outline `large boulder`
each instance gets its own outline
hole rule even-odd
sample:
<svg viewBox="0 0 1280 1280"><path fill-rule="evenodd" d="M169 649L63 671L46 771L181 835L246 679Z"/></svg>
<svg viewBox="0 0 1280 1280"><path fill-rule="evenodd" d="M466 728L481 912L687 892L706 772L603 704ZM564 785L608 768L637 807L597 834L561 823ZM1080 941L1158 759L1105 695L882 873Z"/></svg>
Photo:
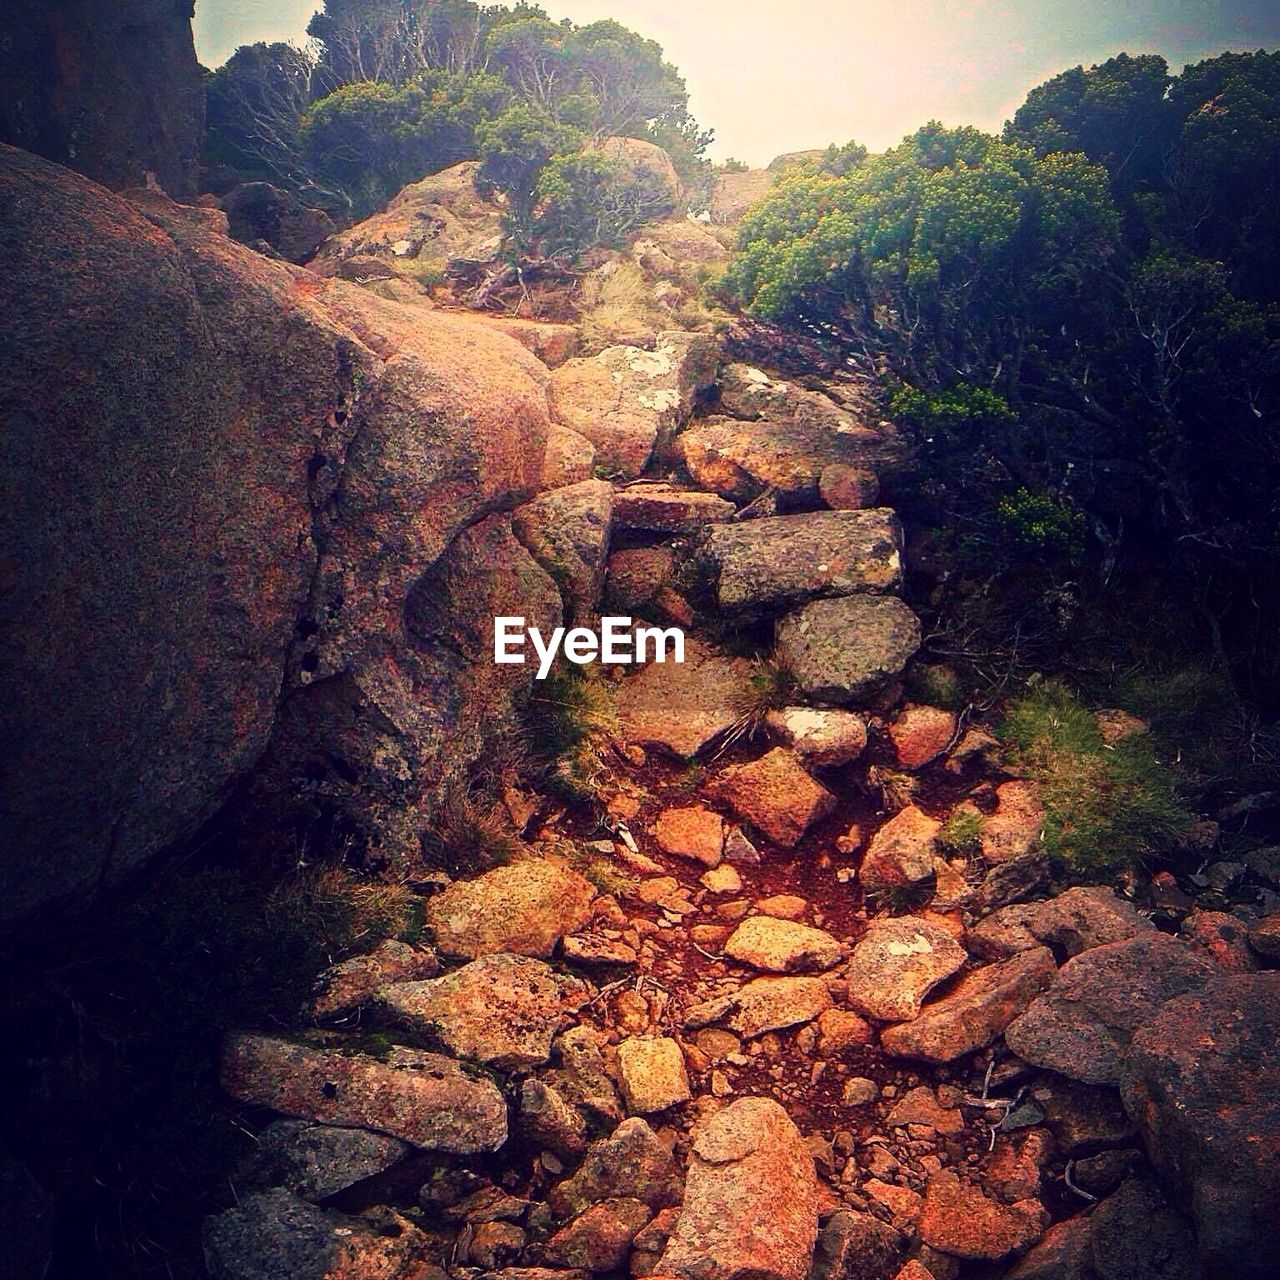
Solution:
<svg viewBox="0 0 1280 1280"><path fill-rule="evenodd" d="M1280 974L1220 975L1201 990L1176 997L1162 1005L1134 1035L1120 1081L1126 1109L1140 1129L1150 1161L1167 1181L1176 1203L1194 1219L1200 1252L1209 1273L1258 1280L1273 1274L1280 1251Z"/></svg>
<svg viewBox="0 0 1280 1280"><path fill-rule="evenodd" d="M686 1181L685 1198L676 1229L657 1267L656 1274L681 1280L803 1280L809 1269L817 1233L819 1190L811 1154L801 1134L780 1104L765 1098L744 1098L721 1110L700 1129L694 1139Z"/></svg>
<svg viewBox="0 0 1280 1280"><path fill-rule="evenodd" d="M193 42L191 0L11 0L0 11L0 80L6 88L0 100L0 140L75 169L113 190L145 186L150 178L176 199L197 194L205 111L205 89Z"/></svg>
<svg viewBox="0 0 1280 1280"><path fill-rule="evenodd" d="M266 182L239 183L220 198L217 204L228 217L229 232L236 240L256 248L265 245L288 261L299 263L307 261L335 229L334 221L325 211L304 205L297 196Z"/></svg>
<svg viewBox="0 0 1280 1280"><path fill-rule="evenodd" d="M567 617L578 623L589 623L598 615L604 582L614 510L614 490L607 481L590 480L548 491L515 512L512 532L559 587Z"/></svg>
<svg viewBox="0 0 1280 1280"><path fill-rule="evenodd" d="M899 675L922 643L919 619L902 601L894 597L864 595L813 601L782 619L777 626L777 655L805 694L821 702L843 704L866 700Z"/></svg>
<svg viewBox="0 0 1280 1280"><path fill-rule="evenodd" d="M895 590L902 581L902 529L895 514L888 510L832 511L752 520L708 529L700 551L718 613L727 616L770 616L819 598L848 596L858 592Z"/></svg>
<svg viewBox="0 0 1280 1280"><path fill-rule="evenodd" d="M688 419L697 396L713 383L718 362L718 347L714 339L704 334L665 331L657 335L653 351L626 345L610 347L591 358L571 360L551 373L552 412L558 422L581 433L595 445L597 464L620 477L635 478L645 469L661 436L672 433Z"/></svg>

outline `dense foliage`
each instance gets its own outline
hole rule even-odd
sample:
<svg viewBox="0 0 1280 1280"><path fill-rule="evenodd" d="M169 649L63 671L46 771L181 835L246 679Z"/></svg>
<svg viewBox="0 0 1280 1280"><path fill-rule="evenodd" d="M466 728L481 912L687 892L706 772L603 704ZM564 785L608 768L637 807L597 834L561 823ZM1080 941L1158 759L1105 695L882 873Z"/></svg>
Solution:
<svg viewBox="0 0 1280 1280"><path fill-rule="evenodd" d="M1280 226L1280 53L1226 54L1171 76L1161 58L1120 56L1099 67L1068 71L1033 91L1000 137L931 124L886 154L867 158L856 147L789 171L744 222L729 286L749 312L817 337L887 377L894 416L914 434L920 461L911 492L896 495L915 516L950 534L964 567L955 582L1019 575L1045 607L1038 626L1061 620L1065 590L1076 601L1125 575L1157 574L1196 603L1190 620L1245 655L1238 672L1280 690L1280 646L1259 638L1274 617L1276 571L1280 566L1280 275L1274 251ZM1014 610L1021 640L1034 631L1027 604Z"/></svg>
<svg viewBox="0 0 1280 1280"><path fill-rule="evenodd" d="M245 46L208 79L209 135L206 159L214 185L268 179L345 219L367 216L403 185L467 159L484 159L490 181L513 196L511 230L520 247L526 247L540 172L553 155L569 155L613 135L649 139L668 150L684 183L695 194L705 188L711 168L702 156L712 138L688 115L686 85L657 45L609 19L588 24L555 23L537 5L484 6L465 0L326 0L308 28L313 43L302 49L283 44ZM579 230L599 217L617 221L592 203ZM599 193L598 169L589 164L581 172ZM616 205L616 189L602 197L606 206Z"/></svg>

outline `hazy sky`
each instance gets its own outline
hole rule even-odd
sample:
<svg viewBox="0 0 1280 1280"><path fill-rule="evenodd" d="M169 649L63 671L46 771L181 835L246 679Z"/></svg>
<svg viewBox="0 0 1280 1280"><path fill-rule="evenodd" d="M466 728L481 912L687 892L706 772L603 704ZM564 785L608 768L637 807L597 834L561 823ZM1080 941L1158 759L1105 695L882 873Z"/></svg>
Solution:
<svg viewBox="0 0 1280 1280"><path fill-rule="evenodd" d="M734 156L760 166L779 153L856 139L878 151L932 118L997 130L1019 105L1029 88L1068 66L1098 62L1118 51L1162 53L1175 68L1225 49L1280 48L1280 4L1272 0L824 0L540 0L553 17L583 22L612 17L658 41L687 79L694 116L717 130L716 159ZM219 65L237 45L261 40L300 39L319 0L196 0L196 48L206 65Z"/></svg>

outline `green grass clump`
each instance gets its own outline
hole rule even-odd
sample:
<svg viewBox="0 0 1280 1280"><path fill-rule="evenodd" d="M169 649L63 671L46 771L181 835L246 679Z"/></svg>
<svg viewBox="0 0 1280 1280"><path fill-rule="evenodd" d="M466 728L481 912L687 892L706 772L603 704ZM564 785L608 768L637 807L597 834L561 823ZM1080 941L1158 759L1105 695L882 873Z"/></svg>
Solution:
<svg viewBox="0 0 1280 1280"><path fill-rule="evenodd" d="M452 876L475 876L509 862L518 848L518 836L508 815L496 799L464 783L458 783L447 792L423 838L423 851L429 863L445 870Z"/></svg>
<svg viewBox="0 0 1280 1280"><path fill-rule="evenodd" d="M527 738L531 749L545 763L545 784L572 802L588 802L595 798L606 771L605 755L618 724L612 689L596 667L554 671L531 698L527 710Z"/></svg>
<svg viewBox="0 0 1280 1280"><path fill-rule="evenodd" d="M954 810L943 825L938 838L939 845L948 856L969 858L974 857L981 851L981 838L984 820L981 813L968 805L963 805Z"/></svg>
<svg viewBox="0 0 1280 1280"><path fill-rule="evenodd" d="M1132 738L1110 748L1104 743L1093 715L1064 686L1048 683L1011 703L1000 732L1009 762L1039 783L1046 812L1044 837L1047 850L1070 870L1082 874L1118 871L1169 849L1195 820L1182 801L1174 773L1158 760L1145 737Z"/></svg>

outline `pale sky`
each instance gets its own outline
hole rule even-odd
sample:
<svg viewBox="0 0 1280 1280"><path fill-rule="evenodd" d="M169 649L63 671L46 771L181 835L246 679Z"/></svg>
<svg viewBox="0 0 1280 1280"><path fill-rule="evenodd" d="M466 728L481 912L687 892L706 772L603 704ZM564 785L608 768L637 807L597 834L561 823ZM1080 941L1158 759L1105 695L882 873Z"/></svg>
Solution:
<svg viewBox="0 0 1280 1280"><path fill-rule="evenodd" d="M1119 51L1162 53L1174 68L1222 51L1280 47L1280 5L1274 0L796 0L540 0L553 18L568 17L580 24L608 16L659 42L687 80L694 115L718 134L712 158L734 157L762 166L777 154L856 139L876 151L892 145L931 118L996 131L1021 103L1028 89L1069 66L1099 62ZM218 66L240 43L301 38L319 0L196 0L196 48L205 65Z"/></svg>

